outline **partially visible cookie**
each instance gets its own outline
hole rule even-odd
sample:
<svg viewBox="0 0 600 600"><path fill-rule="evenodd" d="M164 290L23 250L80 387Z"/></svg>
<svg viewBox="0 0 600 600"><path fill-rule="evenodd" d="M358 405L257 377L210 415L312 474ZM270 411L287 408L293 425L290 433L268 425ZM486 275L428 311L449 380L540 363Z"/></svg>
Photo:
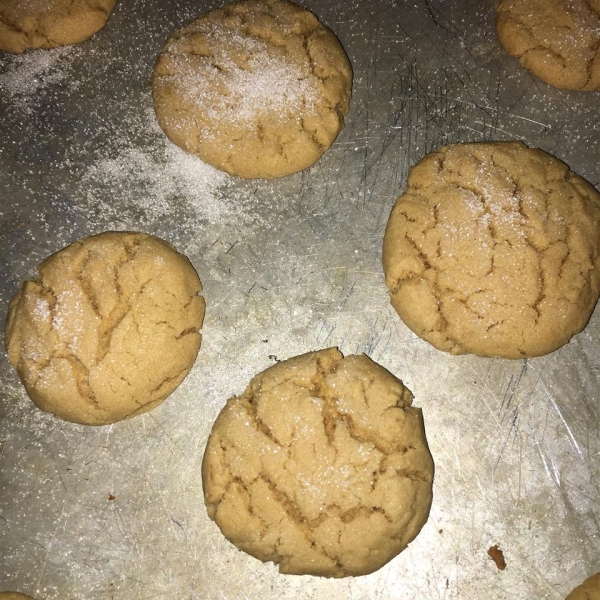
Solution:
<svg viewBox="0 0 600 600"><path fill-rule="evenodd" d="M59 46L75 44L86 40L105 26L118 0L0 0L0 50L16 53L21 53L28 49L37 48L49 49Z"/></svg>
<svg viewBox="0 0 600 600"><path fill-rule="evenodd" d="M6 592L0 592L0 600L34 600L32 597L21 593L5 591Z"/></svg>
<svg viewBox="0 0 600 600"><path fill-rule="evenodd" d="M558 88L587 91L600 90L600 0L500 0L496 8L497 12L496 26L498 35L503 46L510 54L519 58L521 65L546 82Z"/></svg>
<svg viewBox="0 0 600 600"><path fill-rule="evenodd" d="M392 305L409 328L439 349L456 354L470 353L491 357L520 358L542 355L557 349L585 327L600 294L600 193L559 160L540 150L530 149L520 142L454 144L427 155L411 169L406 190L397 201L389 218L383 244L383 265Z"/></svg>
<svg viewBox="0 0 600 600"><path fill-rule="evenodd" d="M205 500L209 516L217 523L224 535L240 549L263 561L275 561L281 573L340 577L366 574L377 570L403 550L415 538L428 518L432 497L433 462L426 443L421 410L411 406L413 396L396 377L364 355L344 357L337 349L331 348L282 361L254 377L243 394L229 400L215 422L205 451L202 472Z"/></svg>
<svg viewBox="0 0 600 600"><path fill-rule="evenodd" d="M160 404L182 381L192 367L200 346L201 338L199 331L204 317L204 300L199 295L202 284L188 259L162 240L145 234L109 232L82 239L53 255L38 267L39 277L25 282L10 303L5 334L5 340L9 361L17 371L31 398L39 408L69 421L91 425L107 424L148 411Z"/></svg>
<svg viewBox="0 0 600 600"><path fill-rule="evenodd" d="M173 34L167 42L155 67L152 83L155 109L160 126L174 143L219 169L243 178L276 178L303 170L315 163L330 146L343 126L351 95L352 71L347 57L337 37L309 11L285 0L243 0L209 12Z"/></svg>
<svg viewBox="0 0 600 600"><path fill-rule="evenodd" d="M584 581L581 585L576 587L566 598L565 600L600 600L600 573L597 573Z"/></svg>

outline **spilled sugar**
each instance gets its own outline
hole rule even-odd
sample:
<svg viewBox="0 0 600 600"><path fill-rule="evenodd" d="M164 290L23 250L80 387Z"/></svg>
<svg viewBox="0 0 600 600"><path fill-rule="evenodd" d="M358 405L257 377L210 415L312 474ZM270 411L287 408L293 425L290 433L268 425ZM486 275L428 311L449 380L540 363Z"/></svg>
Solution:
<svg viewBox="0 0 600 600"><path fill-rule="evenodd" d="M481 225L486 229L490 227L501 228L509 232L517 238L525 238L525 233L522 227L525 223L525 219L520 210L520 200L513 192L508 192L511 186L507 179L498 186L498 178L504 178L501 172L486 161L482 163L476 174L475 183L484 201L484 205L487 210L480 218Z"/></svg>
<svg viewBox="0 0 600 600"><path fill-rule="evenodd" d="M63 291L58 294L52 322L53 327L60 337L66 339L71 338L76 341L80 332L82 323L84 323L85 315L82 305L83 299L83 294L75 285L72 290Z"/></svg>
<svg viewBox="0 0 600 600"><path fill-rule="evenodd" d="M53 212L64 214L64 226L52 233L72 242L68 223L77 223L76 214L81 215L85 221L111 229L143 229L160 222L185 218L190 225L214 224L219 223L235 226L257 221L257 215L251 204L254 197L237 192L234 178L202 162L199 158L182 150L167 139L157 123L148 90L143 97L130 102L128 98L122 99L120 121L127 126L116 130L113 124L81 123L88 139L94 139L99 131L109 129L108 143L97 147L79 160L70 160L67 152L50 164L52 172L63 174L53 198L47 201ZM32 115L36 113L40 99L52 94L53 112L69 113L69 104L77 101L77 91L84 80L76 77L72 61L81 54L81 49L71 46L52 50L31 51L19 56L0 56L0 98L14 115ZM46 214L39 214L38 227L49 231ZM65 194L73 199L73 203L64 204ZM40 189L31 191L39 196ZM144 142L139 141L140 132Z"/></svg>
<svg viewBox="0 0 600 600"><path fill-rule="evenodd" d="M33 50L17 56L9 55L0 58L0 69L6 64L8 66L5 72L0 74L0 93L5 100L26 113L31 113L31 104L36 94L51 85L60 83L68 76L73 60L78 55L78 49L72 45L51 50ZM77 81L70 81L69 85L72 90L77 90Z"/></svg>
<svg viewBox="0 0 600 600"><path fill-rule="evenodd" d="M43 321L48 321L51 315L51 312L49 303L46 299L42 298L37 298L34 310L34 315L38 318Z"/></svg>
<svg viewBox="0 0 600 600"><path fill-rule="evenodd" d="M84 211L101 213L103 222L111 226L139 227L159 223L176 223L179 228L184 220L192 227L214 224L237 227L253 224L267 225L256 209L256 197L245 192L237 179L203 162L197 157L183 150L170 141L159 127L153 108L128 107L127 121L133 134L119 132L86 169L81 178L80 202ZM139 144L132 140L132 136L141 131L149 138L145 143Z"/></svg>
<svg viewBox="0 0 600 600"><path fill-rule="evenodd" d="M153 221L166 216L173 210L175 198L181 201L187 210L192 210L198 219L213 223L235 216L237 204L228 202L221 189L228 179L227 175L204 163L200 159L167 142L152 149L126 146L114 157L101 158L88 168L82 179L88 202L102 203L103 215L116 218L124 205L131 209L133 205L142 211L146 221ZM94 190L98 188L110 188L113 200L99 199Z"/></svg>

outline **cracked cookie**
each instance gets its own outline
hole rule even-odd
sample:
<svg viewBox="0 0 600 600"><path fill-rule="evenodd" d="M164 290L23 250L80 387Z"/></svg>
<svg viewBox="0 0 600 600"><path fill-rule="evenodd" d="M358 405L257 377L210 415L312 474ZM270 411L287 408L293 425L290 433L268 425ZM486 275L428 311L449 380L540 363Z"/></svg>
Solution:
<svg viewBox="0 0 600 600"><path fill-rule="evenodd" d="M589 91L600 90L600 0L500 0L496 8L497 12L496 28L501 43L510 54L519 58L521 65L545 82L558 88L573 90Z"/></svg>
<svg viewBox="0 0 600 600"><path fill-rule="evenodd" d="M225 536L240 549L265 562L274 561L281 573L341 577L373 573L397 555L417 536L428 517L432 499L433 462L426 441L421 410L411 406L413 396L396 377L364 355L344 357L337 349L331 348L282 361L254 377L243 394L228 401L215 422L204 455L202 473L205 500L209 516L215 521Z"/></svg>
<svg viewBox="0 0 600 600"><path fill-rule="evenodd" d="M219 169L243 178L277 178L300 171L313 165L330 146L343 126L351 95L352 70L348 59L337 37L309 11L285 0L244 0L207 13L175 33L167 42L155 67L152 83L155 111L161 128L174 143Z"/></svg>
<svg viewBox="0 0 600 600"><path fill-rule="evenodd" d="M203 321L205 305L198 276L188 259L162 240L146 234L107 232L77 241L50 257L38 267L39 277L25 282L10 303L5 333L5 341L9 360L21 378L30 397L38 407L68 421L90 425L103 425L149 411L158 405L179 385L193 365L201 343L200 329Z"/></svg>
<svg viewBox="0 0 600 600"><path fill-rule="evenodd" d="M37 48L51 48L83 42L105 26L118 0L0 0L0 50L16 53L21 53L28 49Z"/></svg>
<svg viewBox="0 0 600 600"><path fill-rule="evenodd" d="M437 348L455 354L472 353L480 356L514 358L539 356L557 349L586 326L600 294L600 193L559 160L540 150L531 149L520 142L453 144L427 155L411 169L406 190L393 207L386 229L383 247L383 266L392 304L408 328Z"/></svg>
<svg viewBox="0 0 600 600"><path fill-rule="evenodd" d="M567 596L565 600L600 600L600 573L598 573L585 580L582 584L578 586Z"/></svg>

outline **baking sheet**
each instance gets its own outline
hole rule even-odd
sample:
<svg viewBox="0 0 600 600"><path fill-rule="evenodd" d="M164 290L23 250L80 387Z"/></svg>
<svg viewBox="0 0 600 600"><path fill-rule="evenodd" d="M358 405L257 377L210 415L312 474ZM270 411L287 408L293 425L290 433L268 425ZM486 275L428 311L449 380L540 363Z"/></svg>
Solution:
<svg viewBox="0 0 600 600"><path fill-rule="evenodd" d="M43 259L77 238L107 230L139 230L161 236L189 257L201 276L208 307L199 359L181 387L153 412L112 426L92 428L62 422L34 408L3 354L0 358L0 589L20 590L39 599L352 599L561 599L584 578L600 570L599 436L600 309L596 310L586 330L560 350L542 358L514 361L449 356L432 348L406 328L389 305L380 264L383 232L391 206L404 187L408 170L421 156L443 144L465 141L518 139L554 154L597 187L600 181L599 94L558 91L532 77L501 49L494 33L493 0L302 1L338 34L351 59L355 75L353 99L346 126L331 149L311 170L275 181L242 181L217 172L170 145L154 121L149 84L153 64L168 34L217 2L121 0L104 31L79 46L15 56L0 53L0 318L4 319L9 299ZM272 564L265 565L234 548L205 515L199 468L210 427L228 397L241 392L252 375L281 358L336 345L346 354L365 352L403 380L422 408L436 470L433 507L428 523L407 550L373 575L339 580L279 575ZM508 566L501 572L486 553L493 544L502 548Z"/></svg>

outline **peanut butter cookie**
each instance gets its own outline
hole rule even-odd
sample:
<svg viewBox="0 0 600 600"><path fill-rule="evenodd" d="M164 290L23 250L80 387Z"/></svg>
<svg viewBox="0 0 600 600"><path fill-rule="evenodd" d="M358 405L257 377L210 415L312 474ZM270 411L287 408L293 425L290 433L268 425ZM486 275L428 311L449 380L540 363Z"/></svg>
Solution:
<svg viewBox="0 0 600 600"><path fill-rule="evenodd" d="M600 0L500 0L497 6L497 17L496 26L499 39L506 50L512 55L518 57L522 66L544 81L558 88L587 91L600 90Z"/></svg>
<svg viewBox="0 0 600 600"><path fill-rule="evenodd" d="M105 26L118 0L0 0L0 50L16 53L21 53L28 49L37 48L51 48L83 42Z"/></svg>
<svg viewBox="0 0 600 600"><path fill-rule="evenodd" d="M600 195L596 189L569 169L564 163L540 150L530 149L520 142L455 144L427 155L410 170L407 189L397 201L390 215L383 243L383 266L392 304L408 327L437 348L454 354L473 353L481 356L515 358L543 355L559 348L586 325L598 300L600 285Z"/></svg>
<svg viewBox="0 0 600 600"><path fill-rule="evenodd" d="M34 403L40 408L66 420L89 425L104 425L148 411L160 404L180 383L192 367L200 346L201 337L199 332L204 316L204 299L198 296L202 284L190 262L162 240L145 234L108 232L80 240L48 258L38 269L40 277L25 282L10 303L5 334L5 339L9 360L18 373Z"/></svg>
<svg viewBox="0 0 600 600"><path fill-rule="evenodd" d="M337 349L331 348L282 361L254 377L243 395L230 399L213 426L204 457L202 470L205 499L209 515L218 525L225 536L239 548L261 560L276 562L281 573L341 577L371 573L386 564L415 538L428 518L432 497L433 462L427 446L420 409L411 406L413 397L400 380L364 355L343 357Z"/></svg>
<svg viewBox="0 0 600 600"><path fill-rule="evenodd" d="M152 85L155 109L160 126L174 143L219 169L244 178L276 178L303 170L315 163L330 146L343 126L351 95L352 71L347 56L335 35L310 12L286 0L244 0L209 12L174 34L167 42L155 67Z"/></svg>

